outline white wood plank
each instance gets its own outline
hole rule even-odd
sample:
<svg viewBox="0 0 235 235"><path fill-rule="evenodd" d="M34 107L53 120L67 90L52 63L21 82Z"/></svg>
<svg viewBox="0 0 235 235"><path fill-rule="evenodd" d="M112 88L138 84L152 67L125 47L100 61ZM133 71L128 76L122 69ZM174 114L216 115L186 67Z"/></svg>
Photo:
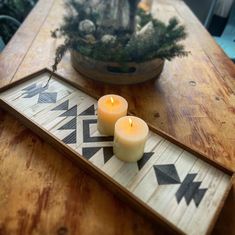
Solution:
<svg viewBox="0 0 235 235"><path fill-rule="evenodd" d="M45 115L50 116L51 116L51 113L52 109L56 107L66 101L69 100L69 108L71 108L75 105L77 104L78 105L84 102L89 100L92 102L93 99L89 97L84 93L78 90L74 90L69 96L67 96L60 100L55 104L53 104L49 107L48 107L42 111L37 113L33 116L36 120L45 117ZM66 111L64 110L53 110L53 113L57 114L61 114Z"/></svg>
<svg viewBox="0 0 235 235"><path fill-rule="evenodd" d="M25 82L18 85L6 91L1 93L0 96L1 99L8 101L12 100L17 99L17 97L21 96L22 92L22 88L23 89L36 82L40 83L43 82L47 81L49 75L46 73L47 74L42 74Z"/></svg>
<svg viewBox="0 0 235 235"><path fill-rule="evenodd" d="M58 113L59 112L53 111L50 112L50 116L49 118L45 116L45 118L44 119L40 119L40 124L45 128L52 131L57 128L57 125L60 125L61 121L62 121L68 118L66 117L60 117L60 115L67 111L64 111L58 115ZM69 109L70 109L76 105L77 105L77 112L78 114L93 104L93 101L89 99L90 100L86 100L86 102L77 98L75 94L69 99ZM36 116L36 120L39 120L38 116L37 118Z"/></svg>
<svg viewBox="0 0 235 235"><path fill-rule="evenodd" d="M159 159L165 159L170 154L168 153L172 154L172 147L171 143L165 140L166 141L160 142L160 144L153 150L154 154L151 158L150 161L148 161L140 172L133 180L128 186L128 187L130 191L134 191L138 184L143 180L146 175L156 162L157 160L162 161ZM174 152L174 149L173 150Z"/></svg>
<svg viewBox="0 0 235 235"><path fill-rule="evenodd" d="M208 169L208 171L201 184L200 188L207 188L207 191L198 208L192 211L190 207L186 209L184 214L179 222L179 226L188 233L190 232L194 235L201 233L201 234L205 233L209 226L208 221L212 220L220 201L222 198L228 185L229 181L228 177L226 177L223 173L203 162ZM195 179L195 181L201 181L202 179L199 174Z"/></svg>
<svg viewBox="0 0 235 235"><path fill-rule="evenodd" d="M104 166L103 150L102 147L89 161L97 167L100 168L103 166Z"/></svg>
<svg viewBox="0 0 235 235"><path fill-rule="evenodd" d="M107 174L111 177L114 175L115 175L115 174L123 165L124 164L123 161L122 161L115 157L112 157L101 169Z"/></svg>
<svg viewBox="0 0 235 235"><path fill-rule="evenodd" d="M174 164L175 162L180 156L183 151L183 150L176 146L172 144L171 144L166 145L164 151L162 152L161 153L159 157L155 159L155 162L147 167L145 169L146 174L143 174L141 179L140 177L133 184L131 189L133 193L144 201L148 201L148 204L151 205L151 201L155 199L153 198L154 199L151 198L154 193L155 196L157 191L161 192L161 193L165 192L164 188L162 187L158 187L158 183L155 174L153 167L153 165L170 164ZM164 186L168 188L170 187L168 186ZM161 203L156 203L159 204Z"/></svg>
<svg viewBox="0 0 235 235"><path fill-rule="evenodd" d="M191 218L197 210L201 209L199 208L197 208L194 201L192 199L191 202L185 207L175 207L175 211L171 213L172 217L169 219L171 220L176 224L182 228L184 228L191 219ZM209 172L209 171L213 171L215 169L213 167L209 168L199 159L198 158L193 167L189 172L190 174L193 173L197 174L197 175L193 181L194 182L203 182ZM205 195L202 200L202 201L199 206L200 208L201 206L201 204L207 195L207 191ZM185 198L183 198L180 202L179 204L179 206L183 200L185 203ZM198 188L202 188L201 186ZM184 218L184 220L181 219Z"/></svg>
<svg viewBox="0 0 235 235"><path fill-rule="evenodd" d="M177 203L175 195L180 186L180 184L172 184L165 186L167 185L159 186L162 188L157 188L152 196L149 200L149 205L154 204L154 208L160 213L165 215L169 217L179 206L179 204ZM197 159L192 155L185 151L184 151L176 161L174 164L176 168L179 177L181 181L182 182L193 167ZM183 207L181 211L184 211L187 206L186 203L182 203ZM181 200L181 202L185 200Z"/></svg>
<svg viewBox="0 0 235 235"><path fill-rule="evenodd" d="M137 175L139 171L137 163L125 163L118 171L113 177L116 181L125 187L132 179L136 175Z"/></svg>
<svg viewBox="0 0 235 235"><path fill-rule="evenodd" d="M40 95L39 93L30 98L24 98L25 96L26 95L20 96L16 99L6 101L9 103L18 110L21 110L26 116L31 117L36 114L46 109L46 108L50 109L50 107L53 107L54 103L38 103L38 100ZM65 86L60 84L59 82L52 80L51 80L49 88L41 93L41 95L49 92L57 92L56 96L57 102L69 95L73 92L74 88L69 88ZM18 92L23 95L23 93L22 89ZM45 82L41 82L42 85Z"/></svg>
<svg viewBox="0 0 235 235"><path fill-rule="evenodd" d="M136 162L134 163L124 163L123 165L113 177L114 179L122 185L126 187L130 182L132 182L134 177L139 174L140 170L139 172L138 164ZM146 141L145 152L152 152L156 146L160 144L160 143L163 139L160 136L156 135L156 136L151 133L150 133L148 137L148 140ZM149 161L151 159L150 157Z"/></svg>
<svg viewBox="0 0 235 235"><path fill-rule="evenodd" d="M56 96L57 102L55 103L39 103L33 104L32 106L28 106L20 109L28 116L31 117L46 109L52 109L56 103L57 103L62 99L70 95L74 92L73 89L68 88L55 81L52 81L51 86L45 92L45 93L56 92L57 94L57 98ZM20 101L18 102L23 103L23 98L18 100ZM38 97L39 97L39 95L35 96Z"/></svg>

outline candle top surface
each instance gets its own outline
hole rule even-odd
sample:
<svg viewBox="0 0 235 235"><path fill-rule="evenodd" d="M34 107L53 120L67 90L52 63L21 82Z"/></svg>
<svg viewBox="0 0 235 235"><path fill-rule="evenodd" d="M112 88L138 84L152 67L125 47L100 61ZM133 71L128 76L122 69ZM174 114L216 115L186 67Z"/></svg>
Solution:
<svg viewBox="0 0 235 235"><path fill-rule="evenodd" d="M120 137L129 141L136 141L141 140L147 138L147 137L149 130L148 126L146 123L146 122L139 118L134 116L126 116L121 118L116 122L115 127L115 133Z"/></svg>
<svg viewBox="0 0 235 235"><path fill-rule="evenodd" d="M122 97L117 95L111 94L110 95L106 95L100 98L98 102L98 106L103 112L107 112L118 113L124 111L122 110L127 110L128 106L128 104L126 100Z"/></svg>

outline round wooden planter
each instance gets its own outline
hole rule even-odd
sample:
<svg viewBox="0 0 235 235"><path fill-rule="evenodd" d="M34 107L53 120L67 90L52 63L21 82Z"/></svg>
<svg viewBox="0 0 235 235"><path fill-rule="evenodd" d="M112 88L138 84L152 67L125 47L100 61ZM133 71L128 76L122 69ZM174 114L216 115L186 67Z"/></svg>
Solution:
<svg viewBox="0 0 235 235"><path fill-rule="evenodd" d="M156 78L159 76L163 69L164 61L160 59L156 59L154 60L141 63L137 63L131 62L127 64L127 69L126 67L124 72L119 63L115 63L98 61L84 56L75 51L71 51L71 59L73 67L79 72L87 77L101 82L115 84L132 84L141 83L151 79Z"/></svg>

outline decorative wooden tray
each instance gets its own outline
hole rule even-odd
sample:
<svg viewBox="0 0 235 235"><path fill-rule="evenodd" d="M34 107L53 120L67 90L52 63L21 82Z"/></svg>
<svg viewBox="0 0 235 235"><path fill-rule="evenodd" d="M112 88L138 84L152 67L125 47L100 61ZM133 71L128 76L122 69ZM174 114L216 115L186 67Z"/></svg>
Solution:
<svg viewBox="0 0 235 235"><path fill-rule="evenodd" d="M136 208L157 221L167 225L170 229L180 234L193 234L197 235L208 234L211 230L228 194L232 184L232 172L216 164L200 154L179 143L171 137L152 127L146 145L145 153L142 159L136 163L125 163L117 159L112 153L112 137L103 136L98 133L96 123L97 123L96 114L97 100L88 95L83 89L55 74L47 87L46 85L50 71L45 69L1 89L0 98L0 105L12 113L34 131L59 149L76 162L85 170L93 174L110 188Z"/></svg>

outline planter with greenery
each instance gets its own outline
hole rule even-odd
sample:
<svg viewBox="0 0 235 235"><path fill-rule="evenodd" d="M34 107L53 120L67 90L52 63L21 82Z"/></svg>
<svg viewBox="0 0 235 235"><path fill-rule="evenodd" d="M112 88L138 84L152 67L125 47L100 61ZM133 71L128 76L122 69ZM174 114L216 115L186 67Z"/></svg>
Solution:
<svg viewBox="0 0 235 235"><path fill-rule="evenodd" d="M62 37L65 39L63 44L57 48L53 70L56 71L59 63L67 50L71 50L72 59L72 63L75 68L88 77L110 83L114 83L125 84L141 82L157 76L162 71L164 60L170 60L176 57L188 56L188 52L184 48L179 42L186 37L185 27L180 25L176 18L173 18L166 24L152 17L150 13L146 12L138 7L139 0L90 0L84 1L72 0L68 0L66 4L69 14L65 16L63 25L51 33L54 38Z"/></svg>

